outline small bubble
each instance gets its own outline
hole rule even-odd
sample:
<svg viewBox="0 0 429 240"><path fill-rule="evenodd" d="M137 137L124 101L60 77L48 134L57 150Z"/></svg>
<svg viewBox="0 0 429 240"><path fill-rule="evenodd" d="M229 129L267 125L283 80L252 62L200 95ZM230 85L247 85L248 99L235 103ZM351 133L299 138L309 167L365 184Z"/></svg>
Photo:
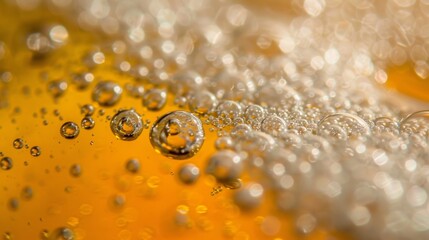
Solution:
<svg viewBox="0 0 429 240"><path fill-rule="evenodd" d="M220 182L229 182L236 179L241 175L243 168L243 163L242 159L239 154L233 151L229 150L222 150L217 152L210 157L206 168L206 172L212 175Z"/></svg>
<svg viewBox="0 0 429 240"><path fill-rule="evenodd" d="M72 139L76 138L79 134L80 131L78 126L76 123L72 122L66 122L61 126L60 131L61 136L62 136L67 139Z"/></svg>
<svg viewBox="0 0 429 240"><path fill-rule="evenodd" d="M150 141L155 150L165 156L177 159L183 159L190 158L199 151L204 141L204 131L200 119L196 117L192 114L184 111L175 111L164 115L153 124L150 134Z"/></svg>
<svg viewBox="0 0 429 240"><path fill-rule="evenodd" d="M181 182L188 185L191 184L195 183L198 179L200 175L200 171L198 167L196 165L192 164L184 164L180 169L178 173L178 176Z"/></svg>
<svg viewBox="0 0 429 240"><path fill-rule="evenodd" d="M48 240L75 240L75 236L74 232L70 229L66 227L62 227L56 229L49 234L48 233L49 237Z"/></svg>
<svg viewBox="0 0 429 240"><path fill-rule="evenodd" d="M82 106L81 109L81 113L85 115L86 116L92 116L95 110L94 106L90 104L86 104Z"/></svg>
<svg viewBox="0 0 429 240"><path fill-rule="evenodd" d="M52 42L60 45L64 44L68 39L69 35L67 30L64 26L60 25L56 25L52 27L49 32L49 36Z"/></svg>
<svg viewBox="0 0 429 240"><path fill-rule="evenodd" d="M20 138L18 138L14 140L13 143L13 147L16 149L22 149L24 146L24 140Z"/></svg>
<svg viewBox="0 0 429 240"><path fill-rule="evenodd" d="M0 161L0 168L4 170L10 170L13 166L13 162L11 158L7 157L3 157Z"/></svg>
<svg viewBox="0 0 429 240"><path fill-rule="evenodd" d="M210 113L213 111L217 104L217 100L216 98L211 92L207 91L199 91L193 94L192 94L189 100L188 104L191 111L200 114L205 114Z"/></svg>
<svg viewBox="0 0 429 240"><path fill-rule="evenodd" d="M16 198L11 198L9 201L9 205L10 209L15 211L16 210L19 208L19 204L20 204L19 200Z"/></svg>
<svg viewBox="0 0 429 240"><path fill-rule="evenodd" d="M48 92L55 98L62 96L65 92L67 90L68 86L67 82L63 80L59 80L57 81L51 81L48 85Z"/></svg>
<svg viewBox="0 0 429 240"><path fill-rule="evenodd" d="M50 41L46 35L39 33L32 33L27 37L26 42L28 49L34 52L39 54L43 54L47 53L52 50L52 47Z"/></svg>
<svg viewBox="0 0 429 240"><path fill-rule="evenodd" d="M234 200L235 202L241 209L246 210L250 210L255 208L261 204L264 192L264 189L262 185L258 183L248 183L243 187L236 192L235 191Z"/></svg>
<svg viewBox="0 0 429 240"><path fill-rule="evenodd" d="M231 179L233 180L223 182L224 187L228 189L237 189L241 188L242 184L242 180L238 178L236 179Z"/></svg>
<svg viewBox="0 0 429 240"><path fill-rule="evenodd" d="M70 168L70 175L74 177L78 177L82 174L82 170L80 165L78 164L73 164Z"/></svg>
<svg viewBox="0 0 429 240"><path fill-rule="evenodd" d="M147 109L152 111L156 111L160 110L165 106L167 98L167 93L165 90L161 89L149 89L143 96L143 104Z"/></svg>
<svg viewBox="0 0 429 240"><path fill-rule="evenodd" d="M23 188L21 193L21 197L26 200L30 200L33 196L33 191L31 187L27 186Z"/></svg>
<svg viewBox="0 0 429 240"><path fill-rule="evenodd" d="M106 107L115 105L120 99L122 94L122 88L117 84L113 82L109 81L102 81L97 84L94 89L92 93L92 100L98 103L102 106L106 106Z"/></svg>
<svg viewBox="0 0 429 240"><path fill-rule="evenodd" d="M228 136L223 136L225 137L219 137L215 142L215 147L217 150L230 149L233 147L233 142L232 138Z"/></svg>
<svg viewBox="0 0 429 240"><path fill-rule="evenodd" d="M30 152L33 157L37 157L41 155L41 148L38 146L33 146L30 150Z"/></svg>
<svg viewBox="0 0 429 240"><path fill-rule="evenodd" d="M131 97L138 98L142 98L144 94L145 90L143 85L133 84L126 83L125 88L128 93Z"/></svg>
<svg viewBox="0 0 429 240"><path fill-rule="evenodd" d="M81 121L81 125L83 127L81 128L88 129L86 130L91 129L95 126L95 122L93 118L89 116L84 117Z"/></svg>
<svg viewBox="0 0 429 240"><path fill-rule="evenodd" d="M78 74L74 76L73 76L72 80L75 85L76 85L79 90L82 90L86 88L92 83L94 79L94 75L91 73L85 73L81 74Z"/></svg>
<svg viewBox="0 0 429 240"><path fill-rule="evenodd" d="M128 110L124 110L120 111L114 115L110 123L111 130L118 139L129 141L134 140L140 135L143 130L143 123L141 117L132 109Z"/></svg>
<svg viewBox="0 0 429 240"><path fill-rule="evenodd" d="M129 159L126 163L126 170L130 172L131 173L135 173L139 172L140 168L140 163L138 159L136 159L132 158L134 159Z"/></svg>

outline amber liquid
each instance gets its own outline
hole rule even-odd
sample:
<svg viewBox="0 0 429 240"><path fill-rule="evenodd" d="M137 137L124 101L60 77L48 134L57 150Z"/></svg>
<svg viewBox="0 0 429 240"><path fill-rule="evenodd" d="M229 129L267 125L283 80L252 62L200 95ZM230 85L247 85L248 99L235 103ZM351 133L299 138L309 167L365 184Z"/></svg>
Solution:
<svg viewBox="0 0 429 240"><path fill-rule="evenodd" d="M0 109L1 154L14 160L11 170L0 170L0 231L4 239L56 239L48 234L61 227L71 228L75 235L75 239L284 239L347 239L347 234L341 234L325 227L318 227L309 235L302 235L296 231L294 222L297 212L287 214L277 211L273 194L268 188L261 206L250 212L243 211L234 205L231 197L234 191L217 184L213 178L202 173L200 179L193 185L188 186L178 180L177 171L184 163L195 163L203 173L207 157L215 151L214 142L217 137L216 131L210 131L210 126L205 125L206 140L200 152L188 160L180 161L167 158L156 152L149 142L149 129L144 129L139 138L133 141L119 141L110 131L108 118L121 108L133 108L142 115L144 121L150 121L149 126L159 117L166 113L180 108L173 103L173 97L169 97L167 106L158 112L147 111L140 100L124 94L118 104L110 108L97 107L94 114L95 126L92 130L81 129L78 137L74 139L64 139L59 131L62 124L68 120L79 124L84 116L79 107L92 102L91 89L99 80L112 80L123 86L127 83L134 83L135 79L118 71L112 54L108 45L98 45L106 37L96 32L85 32L63 17L54 15L43 7L32 11L23 11L0 1L0 39L6 44L6 51L0 65L3 81L0 85L1 101L7 101L7 106ZM26 48L25 37L30 32L53 23L62 24L68 29L70 37L66 45L46 55L37 56ZM71 74L90 70L96 78L87 90L79 90L70 82ZM66 79L70 86L64 95L56 99L47 91L48 81ZM90 69L82 62L85 55L94 50L102 50L106 55L106 62ZM129 158L138 158L142 166L138 173L131 173L124 168ZM70 167L75 164L81 165L82 173L77 177L70 175ZM12 142L17 138L22 138L28 147L15 149ZM32 146L41 147L41 155L35 158L29 153ZM22 192L25 187L30 187L34 193L29 200ZM243 182L248 181L252 176L249 172L243 176ZM184 219L178 225L178 213ZM106 112L102 116L98 111L102 109ZM403 76L410 77L412 73L408 72Z"/></svg>

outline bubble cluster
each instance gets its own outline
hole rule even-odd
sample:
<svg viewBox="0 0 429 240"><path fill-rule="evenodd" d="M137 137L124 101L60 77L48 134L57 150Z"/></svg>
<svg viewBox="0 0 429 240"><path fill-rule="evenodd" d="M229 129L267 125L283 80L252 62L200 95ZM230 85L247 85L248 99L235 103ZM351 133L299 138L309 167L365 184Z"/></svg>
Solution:
<svg viewBox="0 0 429 240"><path fill-rule="evenodd" d="M141 118L138 113L137 113L132 109L128 110L122 110L114 115L110 122L110 126L111 130L117 138L122 139L120 140L130 141L134 140L139 137L143 130L143 123Z"/></svg>
<svg viewBox="0 0 429 240"><path fill-rule="evenodd" d="M175 159L186 159L192 157L199 151L203 144L204 140L204 131L200 119L196 117L192 114L184 111L175 111L164 115L157 120L152 126L150 134L150 141L155 150L165 156Z"/></svg>

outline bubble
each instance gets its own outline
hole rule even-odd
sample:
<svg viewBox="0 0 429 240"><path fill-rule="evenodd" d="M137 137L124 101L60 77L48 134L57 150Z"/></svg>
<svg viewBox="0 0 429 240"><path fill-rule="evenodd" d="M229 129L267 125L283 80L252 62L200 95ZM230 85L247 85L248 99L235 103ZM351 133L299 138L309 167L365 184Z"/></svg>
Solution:
<svg viewBox="0 0 429 240"><path fill-rule="evenodd" d="M33 195L34 195L33 190L31 187L27 186L23 188L21 192L21 197L26 200L28 200L32 199Z"/></svg>
<svg viewBox="0 0 429 240"><path fill-rule="evenodd" d="M232 138L228 136L223 136L225 137L220 137L216 139L215 144L215 148L218 150L229 149L233 147L233 142Z"/></svg>
<svg viewBox="0 0 429 240"><path fill-rule="evenodd" d="M47 53L52 50L52 48L50 40L44 34L40 33L32 33L27 37L26 42L28 49L34 52L39 54L43 54Z"/></svg>
<svg viewBox="0 0 429 240"><path fill-rule="evenodd" d="M30 149L30 153L33 157L37 157L41 155L41 148L38 146L34 146Z"/></svg>
<svg viewBox="0 0 429 240"><path fill-rule="evenodd" d="M422 136L427 136L425 135L429 133L429 110L424 110L416 112L415 112L409 115L400 121L400 125L399 123L401 133L410 134L418 134Z"/></svg>
<svg viewBox="0 0 429 240"><path fill-rule="evenodd" d="M145 90L143 85L135 84L129 84L129 83L125 85L125 88L128 93L131 97L138 98L142 98L144 94Z"/></svg>
<svg viewBox="0 0 429 240"><path fill-rule="evenodd" d="M162 109L165 106L167 98L167 93L165 90L161 89L149 89L143 96L143 106L145 106L148 110L153 111L158 111Z"/></svg>
<svg viewBox="0 0 429 240"><path fill-rule="evenodd" d="M11 158L9 157L3 157L0 161L0 168L3 170L10 170L13 166L13 162Z"/></svg>
<svg viewBox="0 0 429 240"><path fill-rule="evenodd" d="M307 14L313 17L317 17L318 16L323 12L326 5L325 0L305 0L304 3L304 9Z"/></svg>
<svg viewBox="0 0 429 240"><path fill-rule="evenodd" d="M236 192L235 193L234 197L234 201L241 209L245 210L249 210L253 209L257 207L261 204L263 198L264 190L263 186L261 184L257 183L247 183L247 184Z"/></svg>
<svg viewBox="0 0 429 240"><path fill-rule="evenodd" d="M94 106L90 104L86 104L82 106L81 109L81 113L85 115L86 116L92 116L95 110Z"/></svg>
<svg viewBox="0 0 429 240"><path fill-rule="evenodd" d="M179 169L178 176L181 182L188 185L195 183L198 179L200 175L200 171L198 167L196 165L192 164L185 164Z"/></svg>
<svg viewBox="0 0 429 240"><path fill-rule="evenodd" d="M234 101L228 100L224 101L222 101L216 108L216 112L218 117L226 119L226 118L231 119L233 119L239 117L242 113L242 109L241 105Z"/></svg>
<svg viewBox="0 0 429 240"><path fill-rule="evenodd" d="M70 229L66 227L62 227L56 229L49 234L49 240L75 240L75 236L74 232Z"/></svg>
<svg viewBox="0 0 429 240"><path fill-rule="evenodd" d="M208 161L206 169L206 173L213 175L218 181L223 182L229 182L238 178L239 178L243 170L243 162L241 156L235 152L230 150L220 150L211 156Z"/></svg>
<svg viewBox="0 0 429 240"><path fill-rule="evenodd" d="M136 139L142 133L143 129L143 123L141 118L138 113L137 114L133 108L129 110L124 110L120 111L114 115L110 123L110 127L112 131L116 137L122 140L131 141Z"/></svg>
<svg viewBox="0 0 429 240"><path fill-rule="evenodd" d="M365 136L369 136L371 133L369 126L363 119L355 115L350 114L346 113L336 113L329 115L325 116L318 124L318 134L325 136L330 136L339 139L344 140L353 137Z"/></svg>
<svg viewBox="0 0 429 240"><path fill-rule="evenodd" d="M13 147L16 149L22 149L24 146L24 140L20 138L18 138L14 140L13 143Z"/></svg>
<svg viewBox="0 0 429 240"><path fill-rule="evenodd" d="M82 170L80 165L78 164L73 164L70 168L70 175L74 177L78 177L82 174Z"/></svg>
<svg viewBox="0 0 429 240"><path fill-rule="evenodd" d="M94 89L92 93L92 100L98 103L102 106L108 107L111 106L115 105L120 99L122 94L122 88L117 84L113 82L109 81L102 81L97 84Z"/></svg>
<svg viewBox="0 0 429 240"><path fill-rule="evenodd" d="M76 138L79 134L80 130L79 131L79 127L76 123L72 122L66 122L61 126L60 131L61 136L62 136L67 139L72 139Z"/></svg>
<svg viewBox="0 0 429 240"><path fill-rule="evenodd" d="M299 216L296 222L296 226L298 231L304 234L308 234L312 232L315 228L317 224L317 219L311 214L307 214L309 213Z"/></svg>
<svg viewBox="0 0 429 240"><path fill-rule="evenodd" d="M279 117L279 116L272 115L267 117L262 121L261 126L261 130L264 132L273 136L275 136L280 135L278 134L287 130L286 121Z"/></svg>
<svg viewBox="0 0 429 240"><path fill-rule="evenodd" d="M215 96L211 93L208 91L204 90L202 91L198 91L192 94L188 101L189 109L193 112L200 114L205 114L210 113L213 111L217 104L217 100Z"/></svg>
<svg viewBox="0 0 429 240"><path fill-rule="evenodd" d="M259 88L256 93L255 97L256 102L260 105L264 107L268 107L284 108L289 109L301 105L301 98L299 94L292 88L282 83L278 83L274 84L267 84Z"/></svg>
<svg viewBox="0 0 429 240"><path fill-rule="evenodd" d="M93 118L89 116L84 117L81 121L81 125L83 127L81 128L88 129L86 130L91 129L95 126L95 122Z"/></svg>
<svg viewBox="0 0 429 240"><path fill-rule="evenodd" d="M78 74L74 76L73 75L72 81L76 86L79 90L83 90L85 89L92 83L94 79L94 75L91 73L84 73L82 74Z"/></svg>
<svg viewBox="0 0 429 240"><path fill-rule="evenodd" d="M126 170L130 172L131 173L138 173L140 169L141 165L139 160L132 158L134 159L129 159L126 163Z"/></svg>
<svg viewBox="0 0 429 240"><path fill-rule="evenodd" d="M65 92L67 90L68 86L67 82L63 80L59 80L57 81L53 81L48 84L48 90L51 95L55 98L62 96Z"/></svg>
<svg viewBox="0 0 429 240"><path fill-rule="evenodd" d="M68 39L69 35L67 30L64 26L60 25L55 25L50 29L49 34L50 39L53 43L61 45L65 43Z"/></svg>
<svg viewBox="0 0 429 240"><path fill-rule="evenodd" d="M196 154L204 143L204 132L201 121L197 117L190 113L183 111L175 111L166 114L157 120L153 125L150 134L150 140L152 145L156 151L168 157L181 160L189 158Z"/></svg>

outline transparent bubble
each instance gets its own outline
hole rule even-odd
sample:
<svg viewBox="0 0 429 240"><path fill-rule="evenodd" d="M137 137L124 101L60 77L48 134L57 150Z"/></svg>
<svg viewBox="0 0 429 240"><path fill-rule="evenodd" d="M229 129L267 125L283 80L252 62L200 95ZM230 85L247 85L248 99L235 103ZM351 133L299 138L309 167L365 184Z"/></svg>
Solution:
<svg viewBox="0 0 429 240"><path fill-rule="evenodd" d="M33 189L31 187L27 186L23 188L21 192L21 197L26 200L29 200L33 198L34 192L33 194Z"/></svg>
<svg viewBox="0 0 429 240"><path fill-rule="evenodd" d="M141 165L139 160L134 158L133 159L129 159L126 163L126 167L125 165L127 171L131 173L138 173L140 169Z"/></svg>
<svg viewBox="0 0 429 240"><path fill-rule="evenodd" d="M260 105L264 107L273 107L284 108L289 109L301 105L301 98L299 94L292 88L284 84L278 83L274 84L267 84L259 88L256 93L255 97L256 102Z"/></svg>
<svg viewBox="0 0 429 240"><path fill-rule="evenodd" d="M0 161L0 168L3 170L10 170L13 166L13 162L11 158L7 157L3 157Z"/></svg>
<svg viewBox="0 0 429 240"><path fill-rule="evenodd" d="M223 182L228 182L239 178L243 170L243 162L241 156L235 152L230 150L221 150L212 155L209 159L207 164L206 171L209 174L213 175L218 181Z"/></svg>
<svg viewBox="0 0 429 240"><path fill-rule="evenodd" d="M78 164L74 164L70 167L70 171L69 171L71 176L76 177L78 177L82 174L82 170L80 165Z"/></svg>
<svg viewBox="0 0 429 240"><path fill-rule="evenodd" d="M63 80L59 80L57 81L53 81L48 84L48 90L51 95L56 98L62 96L65 92L67 90L68 86L67 82Z"/></svg>
<svg viewBox="0 0 429 240"><path fill-rule="evenodd" d="M143 130L143 123L141 118L138 113L137 113L132 109L128 110L124 110L120 111L114 115L110 123L111 130L118 139L129 141L134 140L140 135Z"/></svg>
<svg viewBox="0 0 429 240"><path fill-rule="evenodd" d="M300 216L299 216L296 222L296 226L298 231L304 234L308 234L312 232L315 228L317 224L317 219L311 214L304 214Z"/></svg>
<svg viewBox="0 0 429 240"><path fill-rule="evenodd" d="M192 164L184 164L179 170L178 175L181 182L185 184L191 184L195 183L198 179L200 175L200 171L198 167L196 165Z"/></svg>
<svg viewBox="0 0 429 240"><path fill-rule="evenodd" d="M72 122L66 122L61 126L60 131L61 136L62 136L67 139L72 139L76 138L79 134L80 130L79 131L79 127L76 123Z"/></svg>
<svg viewBox="0 0 429 240"><path fill-rule="evenodd" d="M30 153L33 157L37 157L41 155L41 148L38 146L34 146L30 149Z"/></svg>
<svg viewBox="0 0 429 240"><path fill-rule="evenodd" d="M231 149L233 145L233 141L231 137L227 136L223 136L225 137L220 137L216 139L215 144L215 148L218 150L227 149Z"/></svg>
<svg viewBox="0 0 429 240"><path fill-rule="evenodd" d="M88 130L93 128L95 126L95 122L93 118L89 116L84 117L81 121L81 127Z"/></svg>
<svg viewBox="0 0 429 240"><path fill-rule="evenodd" d="M335 113L337 114L326 115L318 124L318 133L322 136L330 136L335 138L344 140L353 137L353 138L361 136L369 136L371 133L369 125L361 118L355 115L350 114L346 113Z"/></svg>
<svg viewBox="0 0 429 240"><path fill-rule="evenodd" d="M49 240L75 240L75 236L74 232L70 229L66 227L62 227L56 229L49 234Z"/></svg>
<svg viewBox="0 0 429 240"><path fill-rule="evenodd" d="M279 116L272 115L267 117L262 121L261 126L261 130L264 132L273 136L278 136L279 134L280 133L286 131L287 129L286 121L279 117Z"/></svg>
<svg viewBox="0 0 429 240"><path fill-rule="evenodd" d="M178 73L173 77L172 82L172 86L171 88L174 93L178 95L185 95L189 93L190 92L199 92L202 86L203 80L202 78L197 72L189 70L185 70Z"/></svg>
<svg viewBox="0 0 429 240"><path fill-rule="evenodd" d="M67 42L69 35L67 30L64 26L60 25L55 25L50 29L49 34L50 39L53 43L61 45Z"/></svg>
<svg viewBox="0 0 429 240"><path fill-rule="evenodd" d="M145 90L143 85L135 84L129 84L129 83L125 85L125 88L128 93L131 97L138 98L142 98L144 94Z"/></svg>
<svg viewBox="0 0 429 240"><path fill-rule="evenodd" d="M82 74L78 74L73 76L72 81L76 86L79 90L81 90L85 89L92 83L94 79L94 75L91 73L84 73Z"/></svg>
<svg viewBox="0 0 429 240"><path fill-rule="evenodd" d="M184 111L175 111L164 115L156 121L152 127L150 134L150 140L152 145L156 151L168 157L181 160L182 159L186 159L191 157L199 151L204 141L204 131L200 120L192 114Z"/></svg>
<svg viewBox="0 0 429 240"><path fill-rule="evenodd" d="M240 104L234 101L227 100L220 103L219 104L216 109L217 116L221 118L226 118L233 119L239 117L242 113L242 108Z"/></svg>
<svg viewBox="0 0 429 240"><path fill-rule="evenodd" d="M238 178L236 179L234 179L227 181L222 182L224 187L228 189L234 190L237 189L241 188L243 184L242 185L242 180Z"/></svg>
<svg viewBox="0 0 429 240"><path fill-rule="evenodd" d="M106 106L107 107L115 105L120 99L122 94L122 88L116 83L109 81L102 81L97 84L93 90L92 95L92 100L98 103L102 106Z"/></svg>
<svg viewBox="0 0 429 240"><path fill-rule="evenodd" d="M13 147L16 149L22 149L24 146L24 140L20 138L18 138L14 140L13 143Z"/></svg>
<svg viewBox="0 0 429 240"><path fill-rule="evenodd" d="M217 100L215 96L211 93L208 91L202 90L204 91L198 91L193 93L189 99L188 103L191 111L200 114L205 114L210 113L213 111L217 104Z"/></svg>
<svg viewBox="0 0 429 240"><path fill-rule="evenodd" d="M143 106L145 106L148 110L153 111L158 111L162 109L165 105L167 100L167 94L166 90L153 88L147 91L143 96Z"/></svg>
<svg viewBox="0 0 429 240"><path fill-rule="evenodd" d="M378 134L385 133L391 133L397 135L399 132L399 124L394 120L390 118L386 117L379 117L374 120L373 132Z"/></svg>
<svg viewBox="0 0 429 240"><path fill-rule="evenodd" d="M26 41L28 49L34 52L39 54L43 54L47 53L52 50L51 42L50 42L49 38L41 33L33 33L28 36Z"/></svg>
<svg viewBox="0 0 429 240"><path fill-rule="evenodd" d="M264 189L262 185L258 183L247 183L244 187L240 188L234 195L234 201L241 209L246 210L250 210L255 208L259 206L261 203L263 199L264 193Z"/></svg>
<svg viewBox="0 0 429 240"><path fill-rule="evenodd" d="M429 112L428 110L424 110L422 111L415 112L402 119L400 123L400 125L399 123L401 133L410 134L418 134L422 136L426 136L428 134L429 126Z"/></svg>
<svg viewBox="0 0 429 240"><path fill-rule="evenodd" d="M315 17L319 15L323 12L326 5L326 4L325 0L305 0L303 5L305 12L309 15L313 17Z"/></svg>
<svg viewBox="0 0 429 240"><path fill-rule="evenodd" d="M85 115L86 116L92 116L95 110L95 107L93 105L89 104L86 104L82 106L81 109L81 113Z"/></svg>

